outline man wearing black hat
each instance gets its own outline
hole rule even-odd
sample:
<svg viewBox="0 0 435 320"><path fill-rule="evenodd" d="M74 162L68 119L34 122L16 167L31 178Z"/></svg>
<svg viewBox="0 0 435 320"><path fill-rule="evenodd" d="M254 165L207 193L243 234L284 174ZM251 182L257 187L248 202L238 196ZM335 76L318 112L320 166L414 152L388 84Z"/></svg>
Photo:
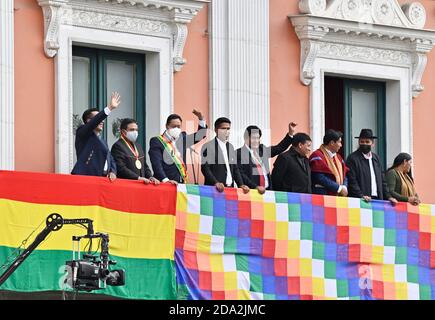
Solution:
<svg viewBox="0 0 435 320"><path fill-rule="evenodd" d="M350 170L349 173L349 197L363 198L367 202L373 199L388 200L394 204L398 202L393 198L391 196L388 190L380 159L378 155L372 151L374 144L374 140L378 138L373 135L372 129L362 129L359 137L354 137L359 140L359 149L348 156L346 163Z"/></svg>

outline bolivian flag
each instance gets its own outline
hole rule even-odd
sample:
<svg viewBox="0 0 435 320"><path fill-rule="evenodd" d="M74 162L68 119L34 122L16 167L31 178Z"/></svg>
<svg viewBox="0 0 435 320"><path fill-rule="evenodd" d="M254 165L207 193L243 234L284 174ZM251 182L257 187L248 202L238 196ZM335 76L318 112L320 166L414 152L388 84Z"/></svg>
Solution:
<svg viewBox="0 0 435 320"><path fill-rule="evenodd" d="M126 286L112 287L94 292L123 298L144 299L176 299L176 288L174 254L176 187L167 185L154 186L135 181L118 179L112 183L106 178L19 172L0 171L0 266L7 262L8 258L22 242L32 233L25 246L30 245L37 235L45 226L46 217L52 213L59 213L64 219L87 218L94 220L94 232L109 233L109 251L111 258L118 263L110 269L126 269ZM29 292L63 290L65 285L65 261L72 260L72 236L86 235L86 230L80 226L64 225L61 230L53 232L46 239L27 259L0 288L2 290ZM81 246L83 250L88 241L83 240ZM93 251L99 244L94 240Z"/></svg>

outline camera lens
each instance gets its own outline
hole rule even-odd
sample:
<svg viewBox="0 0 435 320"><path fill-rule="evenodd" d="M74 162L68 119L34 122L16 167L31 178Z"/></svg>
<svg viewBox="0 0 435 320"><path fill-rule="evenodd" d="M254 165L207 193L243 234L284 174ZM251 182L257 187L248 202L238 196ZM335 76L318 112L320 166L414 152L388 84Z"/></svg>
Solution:
<svg viewBox="0 0 435 320"><path fill-rule="evenodd" d="M103 277L107 277L110 273L111 272L107 269L104 269L100 271L101 276Z"/></svg>

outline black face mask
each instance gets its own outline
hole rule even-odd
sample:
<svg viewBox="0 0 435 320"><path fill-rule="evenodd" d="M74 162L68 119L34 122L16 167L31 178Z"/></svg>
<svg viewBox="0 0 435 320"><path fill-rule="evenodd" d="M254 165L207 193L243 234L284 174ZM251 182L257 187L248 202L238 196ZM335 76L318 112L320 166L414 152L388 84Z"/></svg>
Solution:
<svg viewBox="0 0 435 320"><path fill-rule="evenodd" d="M367 154L371 152L371 145L359 145L359 149L363 154Z"/></svg>

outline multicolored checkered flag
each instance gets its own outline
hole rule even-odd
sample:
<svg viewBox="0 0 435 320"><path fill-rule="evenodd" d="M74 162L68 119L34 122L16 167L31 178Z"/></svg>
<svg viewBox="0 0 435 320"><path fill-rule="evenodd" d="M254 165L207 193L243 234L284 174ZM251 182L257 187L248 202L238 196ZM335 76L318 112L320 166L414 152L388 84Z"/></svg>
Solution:
<svg viewBox="0 0 435 320"><path fill-rule="evenodd" d="M359 199L267 191L263 196L252 190L247 196L237 189L226 189L225 193L219 193L212 187L204 186L178 185L176 229L176 250L175 255L179 298L197 299L435 299L435 258L435 206L423 205L416 207L403 203L393 207L389 202L379 201L365 202Z"/></svg>

